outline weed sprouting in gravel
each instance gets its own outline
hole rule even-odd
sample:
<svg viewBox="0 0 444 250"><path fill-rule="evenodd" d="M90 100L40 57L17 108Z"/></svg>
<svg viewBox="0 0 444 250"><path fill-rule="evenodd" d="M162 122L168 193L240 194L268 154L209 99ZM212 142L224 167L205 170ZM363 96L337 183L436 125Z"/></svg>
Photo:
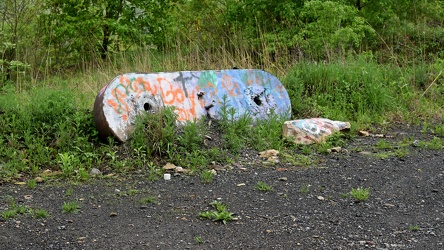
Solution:
<svg viewBox="0 0 444 250"><path fill-rule="evenodd" d="M255 189L266 192L273 191L273 187L270 185L262 181L260 181L256 184Z"/></svg>
<svg viewBox="0 0 444 250"><path fill-rule="evenodd" d="M154 196L150 196L152 195L148 196L147 196L141 199L140 202L142 204L149 204L147 203L153 204L157 204L157 202L158 202L156 197Z"/></svg>
<svg viewBox="0 0 444 250"><path fill-rule="evenodd" d="M214 201L210 203L211 206L217 210L215 211L207 211L199 213L199 217L207 219L210 219L214 221L220 221L224 224L225 224L229 221L230 221L234 220L233 213L227 211L227 206L224 204L218 201Z"/></svg>
<svg viewBox="0 0 444 250"><path fill-rule="evenodd" d="M70 188L65 191L65 196L67 197L71 196L74 192L74 190Z"/></svg>
<svg viewBox="0 0 444 250"><path fill-rule="evenodd" d="M18 214L25 214L27 212L27 208L23 205L19 205L21 206L16 206L15 209L17 213Z"/></svg>
<svg viewBox="0 0 444 250"><path fill-rule="evenodd" d="M437 135L441 137L444 137L444 124L440 125L436 125L432 131L432 133Z"/></svg>
<svg viewBox="0 0 444 250"><path fill-rule="evenodd" d="M410 224L409 229L411 232L415 232L419 231L420 227L419 225L411 225Z"/></svg>
<svg viewBox="0 0 444 250"><path fill-rule="evenodd" d="M442 139L438 137L433 137L433 139L427 142L420 143L419 145L423 147L425 147L432 150L439 150L444 148L444 139Z"/></svg>
<svg viewBox="0 0 444 250"><path fill-rule="evenodd" d="M207 184L212 182L214 177L214 175L212 171L207 170L203 170L200 175L200 179L202 183Z"/></svg>
<svg viewBox="0 0 444 250"><path fill-rule="evenodd" d="M384 139L380 139L376 145L375 144L375 148L382 149L392 149L393 147L393 145Z"/></svg>
<svg viewBox="0 0 444 250"><path fill-rule="evenodd" d="M300 194L301 193L304 193L305 194L309 192L311 185L307 184L306 185L302 185L299 189Z"/></svg>
<svg viewBox="0 0 444 250"><path fill-rule="evenodd" d="M7 210L2 213L2 217L5 219L9 219L13 218L17 215L17 211L14 209L11 209Z"/></svg>
<svg viewBox="0 0 444 250"><path fill-rule="evenodd" d="M48 211L47 211L43 209L36 209L34 212L34 217L38 219L43 218L47 218L49 215Z"/></svg>
<svg viewBox="0 0 444 250"><path fill-rule="evenodd" d="M193 240L194 238L194 240L197 244L201 244L204 243L204 240L202 236L194 236Z"/></svg>
<svg viewBox="0 0 444 250"><path fill-rule="evenodd" d="M370 189L368 188L364 188L361 187L357 188L352 188L352 190L350 192L350 196L357 202L362 202L368 199L370 195Z"/></svg>
<svg viewBox="0 0 444 250"><path fill-rule="evenodd" d="M30 180L27 182L28 189L29 188L31 188L32 189L36 187L37 185L37 181L34 179Z"/></svg>
<svg viewBox="0 0 444 250"><path fill-rule="evenodd" d="M74 213L72 214L78 213L80 208L81 208L80 204L74 201L69 201L71 202L64 202L62 208L62 212L65 213Z"/></svg>
<svg viewBox="0 0 444 250"><path fill-rule="evenodd" d="M409 154L409 150L406 148L399 148L394 151L394 155L399 158L404 158Z"/></svg>

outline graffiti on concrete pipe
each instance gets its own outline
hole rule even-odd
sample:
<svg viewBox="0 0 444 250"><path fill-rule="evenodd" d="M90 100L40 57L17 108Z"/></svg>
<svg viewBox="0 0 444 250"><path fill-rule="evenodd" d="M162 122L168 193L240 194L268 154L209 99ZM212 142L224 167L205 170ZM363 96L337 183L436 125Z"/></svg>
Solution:
<svg viewBox="0 0 444 250"><path fill-rule="evenodd" d="M224 98L227 105L235 109L237 118L247 113L254 119L267 119L270 113L281 115L289 117L291 106L288 94L281 82L273 75L262 70L235 70L188 71L153 73L146 74L140 73L127 73L116 77L99 92L94 103L94 114L96 125L101 135L106 136L113 136L122 142L127 140L134 126L136 116L141 112L155 112L165 106L173 106L179 122L191 121L204 117L208 117L212 119L219 119Z"/></svg>

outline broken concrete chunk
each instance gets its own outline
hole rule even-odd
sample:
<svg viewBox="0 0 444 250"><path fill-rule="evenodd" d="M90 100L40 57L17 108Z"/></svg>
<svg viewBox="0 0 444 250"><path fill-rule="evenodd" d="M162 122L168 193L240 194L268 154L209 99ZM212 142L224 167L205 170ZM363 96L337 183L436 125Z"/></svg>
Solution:
<svg viewBox="0 0 444 250"><path fill-rule="evenodd" d="M164 170L174 170L178 167L177 166L171 163L166 163L163 167Z"/></svg>
<svg viewBox="0 0 444 250"><path fill-rule="evenodd" d="M324 142L327 137L332 134L338 131L346 130L350 129L350 122L334 121L323 118L313 118L311 119L304 119L298 120L286 121L283 126L283 138L287 140L296 144L310 144Z"/></svg>

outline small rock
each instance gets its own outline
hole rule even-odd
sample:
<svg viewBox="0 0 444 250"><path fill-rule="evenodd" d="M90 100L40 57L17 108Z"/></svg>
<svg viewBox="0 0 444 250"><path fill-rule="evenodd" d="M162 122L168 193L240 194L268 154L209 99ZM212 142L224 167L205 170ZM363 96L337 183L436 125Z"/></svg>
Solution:
<svg viewBox="0 0 444 250"><path fill-rule="evenodd" d="M282 181L287 181L287 177L280 177L279 180Z"/></svg>
<svg viewBox="0 0 444 250"><path fill-rule="evenodd" d="M24 195L24 199L27 200L28 200L32 199L32 195Z"/></svg>
<svg viewBox="0 0 444 250"><path fill-rule="evenodd" d="M109 216L112 217L116 217L118 214L115 212L111 212Z"/></svg>
<svg viewBox="0 0 444 250"><path fill-rule="evenodd" d="M177 168L177 166L173 164L169 163L168 163L162 167L164 168L162 169L167 170L173 170Z"/></svg>
<svg viewBox="0 0 444 250"><path fill-rule="evenodd" d="M246 186L246 184L244 183L240 183L236 185L239 187L242 186Z"/></svg>
<svg viewBox="0 0 444 250"><path fill-rule="evenodd" d="M395 205L388 203L386 203L382 205L385 206L383 207L390 208L395 207Z"/></svg>
<svg viewBox="0 0 444 250"><path fill-rule="evenodd" d="M366 136L367 138L370 134L370 132L366 131L359 131L359 134L362 136Z"/></svg>
<svg viewBox="0 0 444 250"><path fill-rule="evenodd" d="M340 147L333 147L332 149L331 147L331 152L341 152L342 148Z"/></svg>
<svg viewBox="0 0 444 250"><path fill-rule="evenodd" d="M99 169L95 168L92 168L89 173L91 176L95 176L102 175L102 173Z"/></svg>
<svg viewBox="0 0 444 250"><path fill-rule="evenodd" d="M419 141L418 140L414 140L412 144L414 147L418 147L419 145Z"/></svg>
<svg viewBox="0 0 444 250"><path fill-rule="evenodd" d="M438 193L440 191L437 189L432 189L431 191L435 193Z"/></svg>
<svg viewBox="0 0 444 250"><path fill-rule="evenodd" d="M362 151L358 153L361 153L359 154L367 155L371 155L372 153L368 151Z"/></svg>
<svg viewBox="0 0 444 250"><path fill-rule="evenodd" d="M269 157L267 160L268 162L275 163L279 163L280 162L278 157L276 156L271 156L273 157Z"/></svg>
<svg viewBox="0 0 444 250"><path fill-rule="evenodd" d="M269 150L263 151L259 153L260 157L265 158L276 157L279 153L279 151L273 149Z"/></svg>
<svg viewBox="0 0 444 250"><path fill-rule="evenodd" d="M217 175L217 171L215 169L211 169L210 171L213 175Z"/></svg>
<svg viewBox="0 0 444 250"><path fill-rule="evenodd" d="M317 196L317 199L323 201L326 199L322 196Z"/></svg>
<svg viewBox="0 0 444 250"><path fill-rule="evenodd" d="M36 177L34 180L38 183L41 183L45 180L41 177Z"/></svg>
<svg viewBox="0 0 444 250"><path fill-rule="evenodd" d="M176 167L175 170L175 172L180 173L182 173L186 171L181 167Z"/></svg>

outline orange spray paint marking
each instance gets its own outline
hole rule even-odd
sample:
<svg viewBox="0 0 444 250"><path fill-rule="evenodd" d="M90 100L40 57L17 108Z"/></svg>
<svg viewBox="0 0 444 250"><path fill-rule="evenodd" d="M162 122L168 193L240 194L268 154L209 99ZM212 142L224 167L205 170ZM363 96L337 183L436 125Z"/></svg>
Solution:
<svg viewBox="0 0 444 250"><path fill-rule="evenodd" d="M228 91L229 95L233 97L238 95L239 94L234 92L239 89L239 87L237 83L235 84L233 84L232 79L232 77L225 74L223 74L222 79L222 87L223 87Z"/></svg>

